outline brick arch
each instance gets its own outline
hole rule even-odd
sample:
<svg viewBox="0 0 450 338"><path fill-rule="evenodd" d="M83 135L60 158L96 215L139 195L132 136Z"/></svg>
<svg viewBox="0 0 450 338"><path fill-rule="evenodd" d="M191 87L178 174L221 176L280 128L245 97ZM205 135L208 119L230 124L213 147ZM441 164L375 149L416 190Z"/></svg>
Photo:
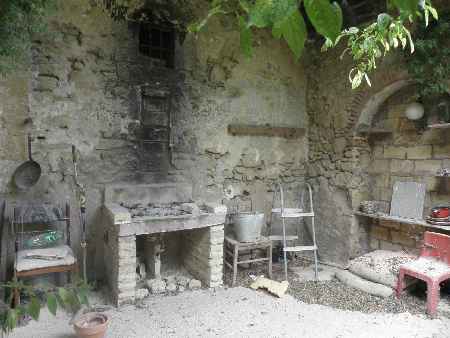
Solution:
<svg viewBox="0 0 450 338"><path fill-rule="evenodd" d="M348 114L348 126L347 130L351 130L355 133L361 128L370 126L373 118L376 114L381 106L387 99L400 90L415 83L409 78L407 72L390 71L388 70L373 78L374 87L365 87L364 89L360 89L353 94L351 102L347 106L346 110Z"/></svg>

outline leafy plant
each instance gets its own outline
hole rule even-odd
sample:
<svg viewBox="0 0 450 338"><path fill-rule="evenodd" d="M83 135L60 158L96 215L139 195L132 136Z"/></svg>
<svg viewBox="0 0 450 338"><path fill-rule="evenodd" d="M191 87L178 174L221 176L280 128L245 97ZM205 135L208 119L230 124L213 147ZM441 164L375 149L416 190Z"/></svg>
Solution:
<svg viewBox="0 0 450 338"><path fill-rule="evenodd" d="M334 47L343 40L347 40L347 47L344 54L350 54L354 60L355 66L350 70L349 77L353 89L359 87L364 79L371 86L368 74L376 68L376 61L391 50L400 47L405 48L409 45L412 53L414 49L414 44L407 24L419 17L424 17L426 27L431 16L437 20L437 12L432 5L430 0L388 0L388 7L400 13L395 17L385 13L380 14L377 21L363 28L352 27L341 32L343 20L342 11L338 3L324 0L213 0L207 15L199 21L189 26L189 31L196 33L203 29L210 19L217 15L224 15L237 18L240 31L240 38L241 48L245 55L252 56L252 29L270 29L276 39L284 38L297 60L301 56L307 36L307 31L304 18L298 9L302 2L305 9L305 14L317 32L325 38L324 50Z"/></svg>
<svg viewBox="0 0 450 338"><path fill-rule="evenodd" d="M421 27L419 27L416 33L416 52L411 55L406 55L407 68L409 73L415 80L418 85L418 91L421 98L434 97L447 93L449 86L448 80L450 77L450 45L448 40L450 29L450 11L441 15L439 21L434 23L426 30Z"/></svg>
<svg viewBox="0 0 450 338"><path fill-rule="evenodd" d="M41 307L41 298L44 302L44 304L53 315L56 315L58 307L75 313L82 305L89 305L88 297L89 285L82 281L63 287L53 288L55 287L39 288L27 285L20 281L12 281L0 286L10 291L8 304L11 304L13 296L13 290L16 289L28 297L29 300L27 305L20 305L15 308L8 308L3 310L0 314L0 327L3 332L9 332L16 328L21 317L29 315L32 319L37 320L39 319ZM38 293L44 295L40 297Z"/></svg>
<svg viewBox="0 0 450 338"><path fill-rule="evenodd" d="M347 47L341 57L348 53L354 58L355 66L349 71L349 78L353 89L359 87L364 79L370 87L371 83L368 74L377 67L377 60L387 54L390 50L398 48L406 49L409 45L410 53L413 54L415 50L415 46L410 32L406 25L406 22L412 22L415 16L424 16L425 20L425 26L428 26L430 15L436 20L438 20L438 16L437 12L432 6L430 2L427 0L422 3L422 12L417 11L411 1L396 1L400 10L400 15L396 17L383 13L378 15L377 21L361 29L354 27L344 30L334 42L327 38L322 50L336 46L343 38L347 38Z"/></svg>
<svg viewBox="0 0 450 338"><path fill-rule="evenodd" d="M0 74L17 67L19 63L25 59L29 52L33 34L44 32L47 26L45 19L56 7L56 0L2 0L0 4Z"/></svg>

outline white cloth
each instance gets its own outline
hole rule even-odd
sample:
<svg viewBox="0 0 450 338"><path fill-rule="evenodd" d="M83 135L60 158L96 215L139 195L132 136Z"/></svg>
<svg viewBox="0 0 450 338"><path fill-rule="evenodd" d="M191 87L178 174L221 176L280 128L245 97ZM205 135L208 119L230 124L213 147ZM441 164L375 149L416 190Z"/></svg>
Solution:
<svg viewBox="0 0 450 338"><path fill-rule="evenodd" d="M74 264L76 261L72 250L69 246L65 245L55 247L42 249L36 249L22 250L17 253L17 258L15 267L17 271L26 271L35 269L51 267L58 266L65 266ZM38 256L43 258L31 258Z"/></svg>

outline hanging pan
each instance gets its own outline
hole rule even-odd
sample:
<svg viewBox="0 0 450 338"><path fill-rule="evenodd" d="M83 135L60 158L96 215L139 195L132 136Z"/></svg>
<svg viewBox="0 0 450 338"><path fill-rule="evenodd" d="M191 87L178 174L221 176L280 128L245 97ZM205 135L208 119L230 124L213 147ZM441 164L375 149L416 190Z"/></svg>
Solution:
<svg viewBox="0 0 450 338"><path fill-rule="evenodd" d="M32 159L31 144L31 137L32 136L28 135L28 160L20 165L15 171L13 176L13 180L16 186L17 187L22 190L26 190L30 188L35 185L38 181L41 175L41 168L39 164Z"/></svg>

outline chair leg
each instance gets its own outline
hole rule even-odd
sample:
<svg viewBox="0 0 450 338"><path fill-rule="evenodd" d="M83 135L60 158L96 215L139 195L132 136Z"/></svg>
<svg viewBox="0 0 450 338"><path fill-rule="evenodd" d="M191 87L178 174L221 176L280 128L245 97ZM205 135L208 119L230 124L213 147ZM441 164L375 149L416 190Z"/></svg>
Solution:
<svg viewBox="0 0 450 338"><path fill-rule="evenodd" d="M268 266L268 272L269 278L272 278L272 245L269 245L268 249L267 250Z"/></svg>
<svg viewBox="0 0 450 338"><path fill-rule="evenodd" d="M397 282L396 293L397 298L401 298L400 297L402 293L405 288L405 284L404 280L405 276L404 271L400 270L399 275Z"/></svg>
<svg viewBox="0 0 450 338"><path fill-rule="evenodd" d="M440 296L440 286L438 282L428 282L427 285L427 313L431 316L435 316L437 311L437 307L439 302Z"/></svg>
<svg viewBox="0 0 450 338"><path fill-rule="evenodd" d="M233 263L233 273L232 286L234 286L236 282L237 277L238 259L238 254L239 252L238 245L236 245L234 246Z"/></svg>

